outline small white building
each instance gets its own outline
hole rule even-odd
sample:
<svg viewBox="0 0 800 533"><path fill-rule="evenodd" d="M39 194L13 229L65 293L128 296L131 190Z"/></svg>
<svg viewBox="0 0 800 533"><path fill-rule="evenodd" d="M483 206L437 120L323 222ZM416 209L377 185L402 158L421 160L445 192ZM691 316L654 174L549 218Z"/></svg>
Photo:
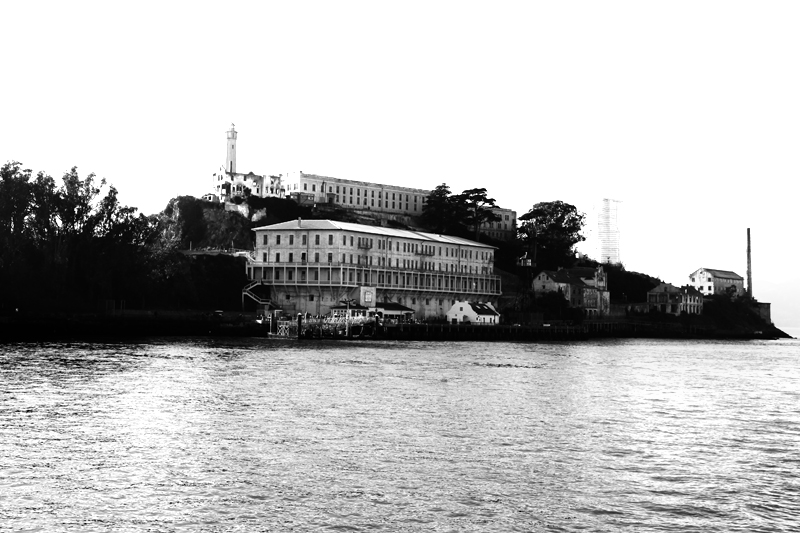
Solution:
<svg viewBox="0 0 800 533"><path fill-rule="evenodd" d="M704 268L700 268L689 275L691 285L705 296L721 294L736 295L742 295L745 293L744 286L744 279L739 275L732 271Z"/></svg>
<svg viewBox="0 0 800 533"><path fill-rule="evenodd" d="M485 303L462 301L455 302L447 313L447 319L449 323L456 324L460 323L484 325L495 325L499 323L500 315L490 303Z"/></svg>

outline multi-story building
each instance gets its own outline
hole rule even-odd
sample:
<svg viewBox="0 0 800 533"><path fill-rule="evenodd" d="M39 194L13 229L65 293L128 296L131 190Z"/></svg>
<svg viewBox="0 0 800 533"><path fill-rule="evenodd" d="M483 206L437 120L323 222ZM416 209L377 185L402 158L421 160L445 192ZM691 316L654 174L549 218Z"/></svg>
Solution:
<svg viewBox="0 0 800 533"><path fill-rule="evenodd" d="M426 201L432 191L428 190L337 178L299 172L283 174L282 182L286 188L286 195L295 199L300 203L322 203L336 205L347 209L367 211L381 218L390 219L401 216L408 216L412 217L421 215ZM499 207L492 210L501 218L496 222L486 222L479 227L480 232L499 240L511 241L516 237L516 211Z"/></svg>
<svg viewBox="0 0 800 533"><path fill-rule="evenodd" d="M692 314L702 314L703 302L703 295L693 287L688 285L680 288L674 286L668 283L662 283L647 292L647 300L649 310L676 315L683 313Z"/></svg>
<svg viewBox="0 0 800 533"><path fill-rule="evenodd" d="M499 221L493 222L484 222L479 228L480 233L485 234L495 239L505 241L511 241L516 238L517 230L517 220L516 211L498 207L491 210L499 217Z"/></svg>
<svg viewBox="0 0 800 533"><path fill-rule="evenodd" d="M264 297L287 313L327 314L331 307L352 299L368 307L375 307L375 302L395 302L413 310L416 318L443 317L455 302L465 300L496 304L501 292L500 278L493 273L495 247L456 237L326 220L298 220L255 228L256 246L246 271L250 282L243 292L264 304ZM256 288L262 291L260 296L254 296Z"/></svg>
<svg viewBox="0 0 800 533"><path fill-rule="evenodd" d="M585 268L561 269L554 271L545 270L538 273L531 284L534 292L560 292L567 301L571 307L583 308L588 316L599 317L608 315L610 308L610 293L607 287L607 277L601 265L596 268L583 267Z"/></svg>
<svg viewBox="0 0 800 533"><path fill-rule="evenodd" d="M743 277L731 271L704 268L700 268L689 275L691 285L705 296L721 294L734 295L744 295L744 281Z"/></svg>
<svg viewBox="0 0 800 533"><path fill-rule="evenodd" d="M315 203L333 204L350 209L363 210L392 215L403 215L416 216L421 214L423 205L430 193L428 190L343 179L304 173L300 171L286 174L283 178L287 196L293 196L297 194L313 195Z"/></svg>

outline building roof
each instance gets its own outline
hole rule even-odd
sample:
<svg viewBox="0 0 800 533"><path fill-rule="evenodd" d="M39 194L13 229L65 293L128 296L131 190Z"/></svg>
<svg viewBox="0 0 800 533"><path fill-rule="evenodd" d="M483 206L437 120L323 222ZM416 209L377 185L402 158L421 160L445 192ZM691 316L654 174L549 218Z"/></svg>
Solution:
<svg viewBox="0 0 800 533"><path fill-rule="evenodd" d="M674 294L678 294L680 293L695 296L702 296L702 293L690 285L685 285L681 287L677 287L669 283L663 282L658 285L649 291L647 293L663 293L665 292Z"/></svg>
<svg viewBox="0 0 800 533"><path fill-rule="evenodd" d="M562 271L567 271L568 275L574 277L590 279L594 279L597 272L600 267L596 268L590 267L578 267L576 268L562 269Z"/></svg>
<svg viewBox="0 0 800 533"><path fill-rule="evenodd" d="M348 304L350 305L345 304L341 304L335 305L330 307L331 310L366 310L370 308L354 303Z"/></svg>
<svg viewBox="0 0 800 533"><path fill-rule="evenodd" d="M552 280L557 283L563 283L579 285L586 285L580 277L571 275L569 271L563 269L558 271L546 270L541 271L540 274L545 274Z"/></svg>
<svg viewBox="0 0 800 533"><path fill-rule="evenodd" d="M291 221L253 228L253 231L264 230L317 230L321 231L328 230L338 230L369 234L382 237L413 239L452 245L474 246L497 249L493 246L454 236L443 235L377 226L373 226L329 220L303 220L299 219Z"/></svg>
<svg viewBox="0 0 800 533"><path fill-rule="evenodd" d="M388 311L394 311L414 313L414 310L396 302L376 302L374 308L379 310Z"/></svg>
<svg viewBox="0 0 800 533"><path fill-rule="evenodd" d="M647 292L649 293L665 293L663 292L672 293L678 293L682 291L679 288L669 283L663 282Z"/></svg>
<svg viewBox="0 0 800 533"><path fill-rule="evenodd" d="M703 267L701 270L704 270L712 275L712 276L721 278L739 280L743 280L743 277L739 275L734 272L725 270L711 269Z"/></svg>
<svg viewBox="0 0 800 533"><path fill-rule="evenodd" d="M482 315L499 316L498 312L490 306L484 303L468 302L474 312L478 315Z"/></svg>

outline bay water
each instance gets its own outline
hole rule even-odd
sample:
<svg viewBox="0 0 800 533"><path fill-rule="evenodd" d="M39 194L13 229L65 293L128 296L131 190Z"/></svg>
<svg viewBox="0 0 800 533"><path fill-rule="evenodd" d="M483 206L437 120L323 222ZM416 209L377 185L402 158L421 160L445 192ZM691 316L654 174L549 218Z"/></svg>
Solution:
<svg viewBox="0 0 800 533"><path fill-rule="evenodd" d="M735 342L715 341L611 340L570 343L316 341L196 338L124 343L0 344L0 531L85 532L127 531L136 532L382 531L445 532L672 531L767 532L800 530L800 340Z"/></svg>

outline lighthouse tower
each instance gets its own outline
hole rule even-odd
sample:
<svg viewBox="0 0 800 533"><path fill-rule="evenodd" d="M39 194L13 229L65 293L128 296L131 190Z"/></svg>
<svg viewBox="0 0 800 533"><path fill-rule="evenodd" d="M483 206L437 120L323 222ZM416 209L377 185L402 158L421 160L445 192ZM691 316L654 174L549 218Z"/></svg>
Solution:
<svg viewBox="0 0 800 533"><path fill-rule="evenodd" d="M225 171L231 174L236 173L236 145L237 133L234 128L234 124L232 122L231 128L227 133L227 154L225 167Z"/></svg>

